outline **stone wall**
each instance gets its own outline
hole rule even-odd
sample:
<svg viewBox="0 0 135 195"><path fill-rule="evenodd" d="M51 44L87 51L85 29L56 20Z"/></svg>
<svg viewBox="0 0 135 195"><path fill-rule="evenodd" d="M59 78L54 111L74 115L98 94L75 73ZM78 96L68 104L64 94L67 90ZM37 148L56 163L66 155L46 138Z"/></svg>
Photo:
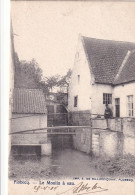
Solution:
<svg viewBox="0 0 135 195"><path fill-rule="evenodd" d="M11 133L19 131L30 130L43 128L47 127L47 116L46 114L40 115L21 114L13 114L10 127L10 131ZM47 133L45 134L37 134L31 133L33 134L16 134L10 135L11 141L11 145L16 144L42 144L47 142ZM46 131L48 130L44 130L44 132ZM40 133L42 131L41 129Z"/></svg>
<svg viewBox="0 0 135 195"><path fill-rule="evenodd" d="M90 111L86 111L88 110L84 111L81 111L69 112L69 116L67 117L69 117L68 121L69 125L75 125L73 126L77 125L80 126L85 125L83 126L88 125L92 124L91 123L90 120L91 118Z"/></svg>
<svg viewBox="0 0 135 195"><path fill-rule="evenodd" d="M135 156L135 118L119 118L109 119L109 126L110 130L106 129L107 128L106 121L105 119L91 119L90 114L88 111L83 111L81 112L73 112L69 114L70 118L70 125L76 125L81 126L85 125L85 126L89 125L89 128L75 128L76 135L73 135L73 144L74 148L80 151L82 151L90 154L91 153L96 156L103 156L107 158L108 157L114 157L118 155L127 154L129 153Z"/></svg>
<svg viewBox="0 0 135 195"><path fill-rule="evenodd" d="M106 130L103 131L99 130L100 138L100 149L99 147L100 152L103 152L106 156L106 150L109 156L109 152L110 154L118 155L122 153L122 154L126 154L131 153L129 154L135 155L135 118L116 118L112 119L109 119L109 125L110 129L114 131L115 132L113 132ZM106 120L104 119L93 119L92 121L92 125L93 129L95 127L103 129L106 129ZM115 151L113 148L115 145ZM106 144L103 143L105 142ZM110 147L110 151L109 149Z"/></svg>
<svg viewBox="0 0 135 195"><path fill-rule="evenodd" d="M119 118L114 118L116 119L108 119L109 128L114 131L120 131L121 132L123 128L123 119ZM106 129L107 127L107 123L105 119L103 117L102 119L98 118L100 119L94 118L92 120L92 125L93 129L95 126L95 128Z"/></svg>
<svg viewBox="0 0 135 195"><path fill-rule="evenodd" d="M78 150L83 152L87 152L85 153L90 154L92 149L91 143L92 145L91 138L91 130L88 128L81 128L83 129L79 128L76 128L75 131L76 131L76 135L73 135L73 147Z"/></svg>
<svg viewBox="0 0 135 195"><path fill-rule="evenodd" d="M115 157L121 155L123 150L123 135L118 132L103 131L99 131L99 148L97 148L97 151L99 151L99 155L102 156L106 158L111 157ZM93 153L93 154L97 156L97 152L96 154L94 150Z"/></svg>
<svg viewBox="0 0 135 195"><path fill-rule="evenodd" d="M67 126L68 124L68 113L61 113L59 114L55 113L51 113L53 114L49 114L47 118L47 125L48 127L57 126Z"/></svg>
<svg viewBox="0 0 135 195"><path fill-rule="evenodd" d="M135 118L124 118L123 121L123 133L124 137L123 146L123 153L125 154L130 153L134 155L135 155Z"/></svg>
<svg viewBox="0 0 135 195"><path fill-rule="evenodd" d="M81 151L88 153L88 154L91 153L92 147L92 143L91 139L92 137L91 133L91 129L90 127L88 128L75 128L76 135L73 135L73 147L78 150ZM70 112L69 115L69 125L78 126L89 126L91 125L91 121L90 112L88 111L78 111L74 112Z"/></svg>
<svg viewBox="0 0 135 195"><path fill-rule="evenodd" d="M34 132L30 132L33 134L23 134L25 133L19 134L14 134L10 135L10 141L11 145L10 148L12 151L12 148L17 148L18 146L23 148L24 147L30 147L28 148L40 146L41 148L41 154L44 155L50 155L51 153L52 147L51 142L47 135L47 129L45 130L40 130L41 134L35 134ZM10 126L10 132L13 133L19 131L30 130L46 128L47 126L47 114L13 114Z"/></svg>

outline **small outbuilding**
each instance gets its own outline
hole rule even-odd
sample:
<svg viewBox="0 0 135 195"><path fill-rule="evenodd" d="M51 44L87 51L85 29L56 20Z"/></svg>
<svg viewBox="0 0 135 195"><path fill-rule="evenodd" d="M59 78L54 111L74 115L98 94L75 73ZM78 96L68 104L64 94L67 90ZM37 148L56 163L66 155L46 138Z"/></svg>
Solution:
<svg viewBox="0 0 135 195"><path fill-rule="evenodd" d="M46 103L44 95L42 90L40 89L32 89L18 88L14 88L13 93L13 105L12 112L11 127L10 129L11 133L21 131L38 129L41 133L43 130L39 130L47 127L47 114ZM34 132L31 134L23 134L25 133L15 134L11 135L11 145L18 146L18 145L25 146L40 146L46 144L47 144L48 140L47 141L47 129L45 129L44 132L46 131L46 133L42 134L43 133L35 134Z"/></svg>

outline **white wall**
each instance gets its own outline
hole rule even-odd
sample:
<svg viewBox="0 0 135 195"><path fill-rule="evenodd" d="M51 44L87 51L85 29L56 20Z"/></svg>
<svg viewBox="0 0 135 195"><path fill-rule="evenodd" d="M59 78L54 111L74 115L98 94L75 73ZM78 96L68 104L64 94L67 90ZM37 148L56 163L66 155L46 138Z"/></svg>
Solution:
<svg viewBox="0 0 135 195"><path fill-rule="evenodd" d="M112 93L112 100L113 98L113 89L111 85L97 84L97 83L93 85L92 86L92 110L91 108L92 114L99 114L104 115L105 108L105 104L103 104L103 93ZM109 104L109 106L113 111L113 104Z"/></svg>
<svg viewBox="0 0 135 195"><path fill-rule="evenodd" d="M128 110L127 107L127 96L129 95L133 95L133 99L134 113L134 118L135 116L135 82L134 82L132 83L131 83L123 85L119 85L114 87L114 98L120 98L120 117L126 117L128 116L127 111ZM114 104L114 113L115 111L115 102Z"/></svg>
<svg viewBox="0 0 135 195"><path fill-rule="evenodd" d="M111 85L107 85L94 83L94 78L92 74L90 72L89 65L87 59L87 57L84 50L83 44L80 37L79 38L76 55L75 58L74 66L72 72L71 81L69 86L68 103L68 107L69 111L73 111L90 110L92 114L99 114L104 115L105 108L105 104L103 104L103 93L111 93L112 95L112 104L109 104L109 107L112 109L113 113L114 118L115 116L115 98L120 98L120 117L127 117L127 96L129 95L133 95L134 101L134 117L135 115L135 82L123 85L121 85L113 87ZM74 108L74 97L78 95L78 106ZM78 75L80 75L80 83L78 83Z"/></svg>
<svg viewBox="0 0 135 195"><path fill-rule="evenodd" d="M10 130L11 132L20 131L34 129L38 128L36 129L38 129L42 128L47 127L47 114L41 114L33 116L32 115L20 114L13 114L12 117L17 119L12 119L11 121L11 125ZM23 117L25 116L30 116L28 117ZM18 118L19 117L21 118Z"/></svg>
<svg viewBox="0 0 135 195"><path fill-rule="evenodd" d="M77 50L75 58L74 66L72 72L71 80L69 88L68 104L68 108L70 111L89 110L90 110L92 114L104 114L105 106L103 103L103 93L112 93L112 87L109 85L98 84L94 84L94 78L92 74L91 75L90 70L86 54L85 53L84 48L82 43L81 38L79 38ZM74 107L74 96L77 96L78 94L78 106L76 107ZM80 75L80 82L78 85L78 75ZM112 108L112 105L109 106ZM78 55L79 53L79 57Z"/></svg>
<svg viewBox="0 0 135 195"><path fill-rule="evenodd" d="M91 84L90 86L91 79L90 72L87 59L82 45L81 39L79 37L79 40L76 55L74 65L72 72L71 81L69 87L68 105L68 109L71 111L86 110L90 110L91 108L91 93L92 95L91 88ZM76 107L74 107L74 96L77 96L78 94L78 106ZM78 84L78 75L80 75L80 81Z"/></svg>
<svg viewBox="0 0 135 195"><path fill-rule="evenodd" d="M17 119L12 119L11 124L10 131L13 132L27 130L38 129L42 128L47 127L47 116L46 114L34 116L27 114L13 114L12 118L13 117ZM11 145L16 144L20 145L26 144L30 145L31 144L40 144L47 143L48 139L47 137L47 133L41 134L34 134L36 133L29 134L25 134L21 133L23 134L18 134L10 135L10 137ZM25 116L30 116L28 117L23 117ZM43 131L46 132L47 132L47 130ZM39 131L42 132L42 131L43 130ZM18 118L19 117L21 118Z"/></svg>
<svg viewBox="0 0 135 195"><path fill-rule="evenodd" d="M134 113L134 117L135 115L135 82L133 83L126 84L124 85L120 85L113 87L109 85L97 84L92 85L92 106L91 110L92 114L104 114L105 106L103 103L103 93L112 93L112 104L109 104L109 106L112 110L113 111L113 115L114 117L116 116L115 105L115 98L120 98L120 117L126 117L128 116L127 111L127 96L129 95L133 95Z"/></svg>

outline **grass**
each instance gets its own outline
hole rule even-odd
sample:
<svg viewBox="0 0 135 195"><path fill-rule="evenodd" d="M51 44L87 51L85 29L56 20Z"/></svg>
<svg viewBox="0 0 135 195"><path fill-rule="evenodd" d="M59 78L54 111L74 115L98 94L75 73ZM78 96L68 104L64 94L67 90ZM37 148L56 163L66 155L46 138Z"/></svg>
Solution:
<svg viewBox="0 0 135 195"><path fill-rule="evenodd" d="M16 157L15 159L11 156L9 159L9 178L12 179L18 179L29 178L33 179L46 178L46 179L50 178L54 178L58 176L61 177L62 175L61 170L57 167L50 167L50 157L42 158L32 157L24 159L24 157ZM99 173L98 177L116 177L114 178L121 177L127 177L134 178L135 176L135 157L129 154L128 155L120 156L113 158L108 159L100 158L91 158L90 165L92 167L97 170L98 174ZM72 172L72 168L71 166L71 170Z"/></svg>
<svg viewBox="0 0 135 195"><path fill-rule="evenodd" d="M104 158L97 159L95 163L95 167L100 170L107 176L113 176L117 177L117 176L121 177L119 176L130 177L135 177L135 157L133 155L129 154L128 155L120 156L108 159L102 159Z"/></svg>
<svg viewBox="0 0 135 195"><path fill-rule="evenodd" d="M10 156L9 163L9 178L12 179L34 179L47 178L54 177L54 174L52 169L50 168L48 163L44 162L41 163L41 159L35 156L32 157L32 156L25 158L24 156L20 157L21 156L16 157L16 160L14 160L14 157Z"/></svg>

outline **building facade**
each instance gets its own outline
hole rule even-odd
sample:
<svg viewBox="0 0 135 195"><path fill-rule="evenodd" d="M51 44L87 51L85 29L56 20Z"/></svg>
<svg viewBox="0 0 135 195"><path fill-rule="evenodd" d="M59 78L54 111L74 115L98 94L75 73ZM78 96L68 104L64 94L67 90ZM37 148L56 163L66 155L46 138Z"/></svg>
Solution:
<svg viewBox="0 0 135 195"><path fill-rule="evenodd" d="M135 49L135 44L133 43L113 41L104 40L96 39L85 37L80 36L79 38L77 50L75 57L74 66L72 72L71 81L69 86L68 103L68 109L71 111L77 111L90 110L91 114L100 115L104 115L105 106L107 103L112 110L114 117L135 117Z"/></svg>

